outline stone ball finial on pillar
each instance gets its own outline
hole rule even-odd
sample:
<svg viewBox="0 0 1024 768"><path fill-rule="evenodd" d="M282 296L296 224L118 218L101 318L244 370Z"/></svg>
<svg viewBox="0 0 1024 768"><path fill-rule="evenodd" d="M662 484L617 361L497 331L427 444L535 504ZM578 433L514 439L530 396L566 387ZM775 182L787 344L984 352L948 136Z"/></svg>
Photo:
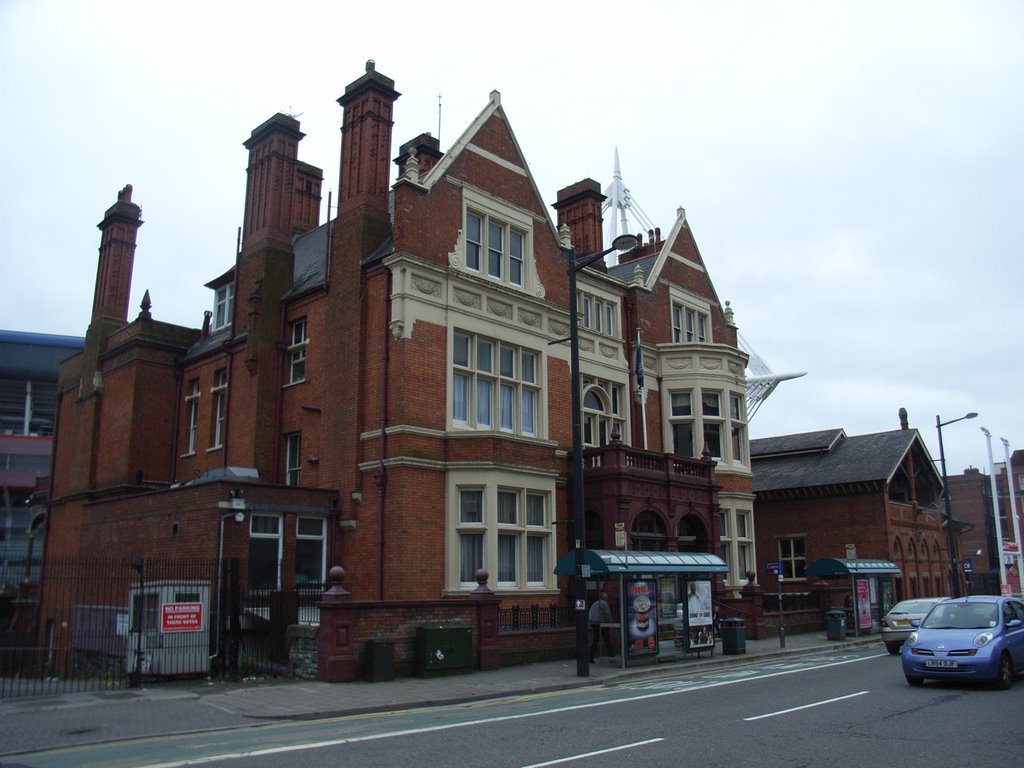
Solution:
<svg viewBox="0 0 1024 768"><path fill-rule="evenodd" d="M333 600L342 599L350 597L350 592L342 586L342 582L345 572L341 565L336 565L329 568L328 577L329 588L324 592L324 600Z"/></svg>
<svg viewBox="0 0 1024 768"><path fill-rule="evenodd" d="M491 594L492 591L487 587L487 582L489 578L489 573L486 569L480 568L475 573L475 578L479 586L471 594L477 595L480 594Z"/></svg>

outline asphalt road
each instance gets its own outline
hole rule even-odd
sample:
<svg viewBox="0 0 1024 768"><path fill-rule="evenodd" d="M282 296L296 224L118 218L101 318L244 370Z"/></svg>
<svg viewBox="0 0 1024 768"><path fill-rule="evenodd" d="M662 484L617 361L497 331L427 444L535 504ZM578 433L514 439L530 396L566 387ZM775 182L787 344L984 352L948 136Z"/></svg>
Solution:
<svg viewBox="0 0 1024 768"><path fill-rule="evenodd" d="M1020 760L1021 738L1012 731L1024 709L1024 680L1007 692L959 684L907 686L896 658L872 648L836 654L799 657L616 686L585 688L452 706L133 740L39 752L22 757L18 764L41 768L103 766L107 768L174 768L191 765L264 768L476 766L526 768L554 765L620 768L624 765L726 767L753 765L763 768L809 766L853 768L898 765L902 768L1016 764Z"/></svg>

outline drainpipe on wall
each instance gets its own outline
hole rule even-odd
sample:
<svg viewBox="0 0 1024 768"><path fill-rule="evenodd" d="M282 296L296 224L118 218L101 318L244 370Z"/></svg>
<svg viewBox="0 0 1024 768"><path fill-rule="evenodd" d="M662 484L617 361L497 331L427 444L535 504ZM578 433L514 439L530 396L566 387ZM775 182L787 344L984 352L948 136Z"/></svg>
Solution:
<svg viewBox="0 0 1024 768"><path fill-rule="evenodd" d="M177 469L179 448L177 442L180 437L180 427L181 413L178 409L183 401L183 387L184 369L180 362L175 365L176 391L176 413L172 430L171 450L169 471L169 477L172 484L177 482Z"/></svg>
<svg viewBox="0 0 1024 768"><path fill-rule="evenodd" d="M233 362L235 355L235 349L232 345L227 354L227 362L226 366L227 378L224 394L224 412L223 427L221 437L221 467L225 469L228 465L229 438L230 432L231 390L233 379Z"/></svg>
<svg viewBox="0 0 1024 768"><path fill-rule="evenodd" d="M286 339L286 303L281 302L279 308L279 327L277 347L278 353L276 360L276 391L273 421L273 447L271 459L271 477L276 484L280 479L279 475L281 439L281 415L283 407L283 396L284 392L283 379L284 358L287 353L287 343L282 343L281 339ZM300 456L300 471L302 465Z"/></svg>
<svg viewBox="0 0 1024 768"><path fill-rule="evenodd" d="M384 600L384 559L385 547L384 543L385 527L384 521L386 490L386 475L387 437L386 432L388 420L388 368L390 355L392 272L386 266L386 289L383 336L381 381L380 446L379 472L376 479L378 503L378 600Z"/></svg>

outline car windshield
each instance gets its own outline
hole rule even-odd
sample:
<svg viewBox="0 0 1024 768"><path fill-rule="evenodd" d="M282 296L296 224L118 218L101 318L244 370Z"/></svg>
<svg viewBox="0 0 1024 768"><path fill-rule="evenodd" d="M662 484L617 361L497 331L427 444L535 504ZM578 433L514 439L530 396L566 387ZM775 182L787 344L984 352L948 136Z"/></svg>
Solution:
<svg viewBox="0 0 1024 768"><path fill-rule="evenodd" d="M997 626L998 622L997 605L990 603L947 603L936 605L922 624L922 628L935 629L987 629Z"/></svg>
<svg viewBox="0 0 1024 768"><path fill-rule="evenodd" d="M926 614L930 609L935 601L929 600L914 600L901 602L892 608L891 613L896 614Z"/></svg>

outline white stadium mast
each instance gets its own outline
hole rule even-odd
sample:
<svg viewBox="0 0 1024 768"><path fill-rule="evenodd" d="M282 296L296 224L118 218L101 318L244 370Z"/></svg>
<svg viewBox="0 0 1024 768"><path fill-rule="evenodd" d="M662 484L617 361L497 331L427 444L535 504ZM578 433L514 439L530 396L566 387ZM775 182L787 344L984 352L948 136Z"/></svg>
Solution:
<svg viewBox="0 0 1024 768"><path fill-rule="evenodd" d="M807 372L799 372L779 374L774 373L764 360L759 356L742 335L737 332L738 346L749 355L746 380L747 388L747 416L748 422L752 419L759 406L771 395L780 382L805 376Z"/></svg>
<svg viewBox="0 0 1024 768"><path fill-rule="evenodd" d="M610 230L606 235L606 247L620 234L634 233L630 226L631 218L643 231L652 232L656 227L636 202L622 180L618 152L615 148L613 180L604 191L606 199L602 205L602 213L610 223ZM749 356L746 375L747 421L751 420L760 406L774 391L780 382L805 376L805 372L776 374L756 352L741 334L737 333L738 345Z"/></svg>
<svg viewBox="0 0 1024 768"><path fill-rule="evenodd" d="M615 148L613 179L611 183L604 191L606 199L602 205L602 212L611 222L610 233L606 239L606 246L611 244L619 234L637 234L630 227L629 221L631 216L644 232L655 230L652 222L633 199L629 190L623 183L620 170L618 152ZM609 209L613 213L608 216Z"/></svg>

